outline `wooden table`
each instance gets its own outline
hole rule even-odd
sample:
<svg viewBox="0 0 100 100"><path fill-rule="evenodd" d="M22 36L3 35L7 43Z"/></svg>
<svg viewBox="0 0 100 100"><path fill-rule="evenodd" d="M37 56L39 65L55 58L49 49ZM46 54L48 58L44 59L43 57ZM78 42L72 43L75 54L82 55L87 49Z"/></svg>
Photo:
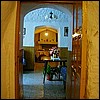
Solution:
<svg viewBox="0 0 100 100"><path fill-rule="evenodd" d="M56 60L58 59L54 60L49 59L47 60L43 60L44 64L44 74L43 85L45 83L45 79L47 67L48 62L60 62L60 66L66 66L65 62L67 62L67 60L66 59L62 59Z"/></svg>

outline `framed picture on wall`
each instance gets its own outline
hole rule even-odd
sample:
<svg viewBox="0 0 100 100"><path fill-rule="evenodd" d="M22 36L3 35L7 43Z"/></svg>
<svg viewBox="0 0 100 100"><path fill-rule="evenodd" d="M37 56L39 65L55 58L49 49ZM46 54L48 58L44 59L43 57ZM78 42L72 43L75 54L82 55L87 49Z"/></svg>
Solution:
<svg viewBox="0 0 100 100"><path fill-rule="evenodd" d="M26 33L26 28L23 28L23 35L27 34Z"/></svg>
<svg viewBox="0 0 100 100"><path fill-rule="evenodd" d="M68 27L64 27L64 36L67 36L68 38Z"/></svg>

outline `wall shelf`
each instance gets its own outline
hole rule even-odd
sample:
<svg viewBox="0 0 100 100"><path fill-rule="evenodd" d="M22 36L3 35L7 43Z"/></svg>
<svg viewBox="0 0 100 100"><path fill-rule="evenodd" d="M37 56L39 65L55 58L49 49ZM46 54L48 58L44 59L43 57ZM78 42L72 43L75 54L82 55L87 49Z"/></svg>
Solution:
<svg viewBox="0 0 100 100"><path fill-rule="evenodd" d="M38 44L58 44L58 42L48 42L38 41Z"/></svg>

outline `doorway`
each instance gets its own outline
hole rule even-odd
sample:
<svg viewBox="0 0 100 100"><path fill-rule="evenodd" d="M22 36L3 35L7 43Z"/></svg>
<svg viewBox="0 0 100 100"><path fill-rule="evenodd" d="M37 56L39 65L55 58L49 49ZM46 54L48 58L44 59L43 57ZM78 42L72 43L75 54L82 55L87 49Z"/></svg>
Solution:
<svg viewBox="0 0 100 100"><path fill-rule="evenodd" d="M67 17L65 13L58 10L57 12L57 10L48 8L47 9L45 8L46 10L50 10L48 11L50 12L42 17L46 17L47 19L44 20L48 21L50 21L48 22L46 27L44 31L43 30L44 29L40 29L43 31L36 34L39 34L35 36L40 37L40 38L39 41L36 41L42 45L40 45L39 45L40 49L39 47L40 50L41 48L40 46L42 46L42 47L42 51L44 48L46 51L46 52L51 48L54 46L58 46L57 42L61 41L59 39L61 38L58 38L62 31L62 34L64 30L63 29L64 25L65 27L65 20L66 20L68 16ZM47 33L47 30L50 34L49 38L48 39L43 37L43 38L40 36L43 36L43 32L46 31ZM24 42L25 41L25 37L27 38L27 34L29 34L31 33L28 33L28 29L27 28L29 25L29 23L28 25L26 24L27 27L24 26L24 28L26 28L27 32L25 36L24 38ZM62 39L63 37L66 42L66 40L67 36L63 36L65 35L63 33L62 37ZM54 16L49 16L50 15L51 11L51 9L53 14L54 12ZM27 44L30 43L32 35L30 35L31 37L30 36L30 41L26 41L28 42L26 43ZM54 27L54 28L48 27L47 26L49 26L49 23L52 24L52 27ZM62 82L58 84L62 85L59 87L63 87L63 83ZM42 41L43 42L48 43L46 44L41 44ZM66 27L68 27L70 24L68 24L68 22ZM65 89L61 89L64 91L61 93L65 93L64 90ZM56 24L59 22L60 19L60 24ZM62 41L62 44L65 45L63 42L65 41ZM43 68L43 67L42 63L40 63L42 67ZM50 57L49 55L49 51L47 55ZM57 84L58 83L55 83L55 87ZM27 24L29 21L30 19L29 18ZM28 61L26 57L25 59ZM40 66L36 66L36 68L38 67ZM51 17L49 18L48 17L48 16ZM57 29L59 30L57 31L56 29ZM24 45L25 45L25 43L23 43ZM34 72L36 70L35 68ZM42 10L43 12L43 7ZM34 33L36 32L35 30ZM36 49L35 47L34 50ZM31 14L33 14L32 12ZM56 28L55 30L55 26ZM43 69L42 70L43 73ZM48 85L50 85L49 83ZM49 90L51 90L50 88ZM52 6L53 8L53 5ZM58 15L57 13L58 12ZM58 16L59 15L61 16ZM62 19L63 18L65 19ZM62 23L64 24L61 24ZM30 26L31 28L31 25ZM32 28L31 29L32 31Z"/></svg>
<svg viewBox="0 0 100 100"><path fill-rule="evenodd" d="M68 17L72 16L70 12L69 10L62 8L61 9L61 4L59 7L56 3L55 7L54 4L39 4L40 7L43 7L38 9L37 7L37 10L39 13L36 12L36 9L35 11L33 8L34 12L32 10L30 11L32 12L28 13L27 16L29 15L32 17L28 17L24 20L27 21L26 25L22 25L25 29L26 27L26 33L27 31L26 36L25 34L23 39L22 43L23 41L23 46L28 47L26 46L30 47L28 46L32 47L30 51L34 53L35 53L34 46L35 45L33 41L34 41L34 39L35 27L46 26L46 25L48 26L52 26L52 28L49 27L48 30L49 28L51 32L52 30L52 34L55 28L58 31L56 32L55 30L55 34L56 33L58 34L58 38L57 35L55 36L56 40L54 39L49 40L51 41L51 44L53 40L55 43L54 43L51 45L57 46L56 43L57 45L57 41L58 43L58 47L68 47L69 51L70 50L72 49L71 44L72 46L72 40L71 36L72 32L72 20L73 18L71 17L71 18L68 22ZM67 35L66 36L64 31L65 27L68 27L68 30L67 30L69 34ZM31 26L29 23L30 19L32 23L33 22ZM45 44L41 44L44 46L41 46L45 48ZM39 21L35 23L36 18L38 21L39 19ZM45 12L43 13L43 17L42 14L40 12ZM49 41L47 40L49 39L45 40L43 41ZM23 9L23 13L25 13L24 11ZM26 58L27 60L28 62L28 58ZM29 57L29 58L34 59L30 57ZM48 31L47 28L46 31ZM26 5L27 6L30 4ZM71 4L70 7L72 6ZM26 9L25 11L27 12ZM26 17L25 14L24 16ZM52 37L54 38L53 35ZM31 63L30 61L29 64ZM51 15L52 13L52 17ZM27 20L28 18L28 22ZM48 46L50 46L49 44ZM26 55L28 56L28 54ZM28 11L29 12L29 9ZM42 23L39 23L40 22ZM38 42L39 44L39 41ZM41 47L40 48L41 50Z"/></svg>
<svg viewBox="0 0 100 100"><path fill-rule="evenodd" d="M34 49L34 54L36 54L36 57L38 55L37 52L40 52L38 53L43 52L39 55L40 56L36 58L38 58L42 55L42 57L40 57L44 59L46 57L49 57L50 59L49 50L50 49L54 46L58 47L58 36L59 32L58 34L59 31L56 30L58 29L52 28L54 26L56 25L51 25L53 26L51 27L47 24L48 26L42 27L44 26L40 27L40 25L38 29L37 26L34 32L36 34L35 36L33 35L35 38L34 37L35 42L33 43L36 43ZM38 60L38 65L35 64L37 64L35 61L34 72L27 73L27 75L25 72L23 76L26 76L30 74L32 75L32 73L35 75L38 75L35 73L40 66L41 68L42 66L42 72L40 73L43 73L44 64L41 59L39 59ZM28 57L30 53L28 55L28 52L30 52L33 47L25 47L24 50L27 54L25 57ZM45 19L48 20L53 24L54 24L57 19L58 21L58 18L57 17L53 17L53 18L50 16L51 19ZM26 38L28 33L29 35L27 27L24 26L25 29L26 27L27 32L24 36L24 42L25 40L25 36ZM28 61L32 61L29 59L25 58L26 60L27 67L29 68L28 65L29 67ZM23 80L24 82L23 82L24 84L23 83L24 90L25 92L26 85L25 85L27 82L25 83L25 80ZM41 85L42 89L44 89L44 90L42 90L44 94L44 95L41 96L46 96L45 91L46 90L43 88L43 84L42 87ZM46 32L48 32L48 37L50 38L47 38L47 34L45 37L44 34ZM62 82L58 84L62 85L59 87L63 87L63 83ZM49 9L52 10L53 13L53 10L56 11L53 9L47 8L48 11ZM58 85L57 84L56 82L54 86ZM44 53L45 55L45 56L44 58L44 55L41 54ZM41 70L40 68L38 71L40 72ZM49 83L47 87L49 87L50 84ZM31 85L36 86L36 83L35 85L33 84ZM36 78L32 81L36 81L34 80L38 78ZM31 49L28 51L28 48ZM64 91L61 93L65 93ZM40 77L43 76L42 74ZM59 28L57 25L56 26L57 27ZM24 43L23 43L24 45L26 44ZM27 48L27 52L26 49L25 48ZM49 94L50 94L50 93L48 90ZM31 78L30 75L29 77ZM57 99L57 94L56 97ZM32 65L31 67L33 67ZM56 65L55 67L57 67ZM49 90L51 90L50 88ZM64 90L63 88L62 90ZM31 29L32 31L32 28ZM40 30L42 31L39 31ZM31 39L30 40L31 42ZM54 67L54 64L53 65ZM52 82L51 83L52 85ZM54 85L54 82L53 83ZM52 95L51 96L52 98Z"/></svg>
<svg viewBox="0 0 100 100"><path fill-rule="evenodd" d="M68 37L64 37L64 39L66 38ZM65 44L63 42L60 43ZM69 30L71 30L70 28ZM53 6L52 5L52 7L53 7ZM71 28L72 28L72 27L71 26ZM60 29L60 31L61 31L61 30ZM62 32L63 34L63 31ZM60 33L60 35L61 35L61 34ZM69 34L68 35L69 37ZM60 39L60 41L61 41L61 40ZM68 42L67 41L67 43L68 43Z"/></svg>

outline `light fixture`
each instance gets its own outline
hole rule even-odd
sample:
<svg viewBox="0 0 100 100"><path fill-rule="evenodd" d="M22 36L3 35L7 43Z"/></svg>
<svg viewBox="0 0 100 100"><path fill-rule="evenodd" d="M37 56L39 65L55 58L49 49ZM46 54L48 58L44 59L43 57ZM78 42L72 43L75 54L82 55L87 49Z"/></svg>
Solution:
<svg viewBox="0 0 100 100"><path fill-rule="evenodd" d="M50 15L47 15L46 14L45 19L51 19L49 20L54 19L58 19L58 18L52 11L48 14Z"/></svg>
<svg viewBox="0 0 100 100"><path fill-rule="evenodd" d="M74 37L81 35L75 32L76 33L71 36Z"/></svg>
<svg viewBox="0 0 100 100"><path fill-rule="evenodd" d="M48 36L48 33L46 28L45 36Z"/></svg>
<svg viewBox="0 0 100 100"><path fill-rule="evenodd" d="M45 36L48 36L48 33L45 33Z"/></svg>
<svg viewBox="0 0 100 100"><path fill-rule="evenodd" d="M78 30L77 28L77 31L74 31L74 34L72 36L73 38L77 36L81 35L82 38L82 27L80 25Z"/></svg>
<svg viewBox="0 0 100 100"><path fill-rule="evenodd" d="M51 10L50 15L51 20L53 18L53 14Z"/></svg>

